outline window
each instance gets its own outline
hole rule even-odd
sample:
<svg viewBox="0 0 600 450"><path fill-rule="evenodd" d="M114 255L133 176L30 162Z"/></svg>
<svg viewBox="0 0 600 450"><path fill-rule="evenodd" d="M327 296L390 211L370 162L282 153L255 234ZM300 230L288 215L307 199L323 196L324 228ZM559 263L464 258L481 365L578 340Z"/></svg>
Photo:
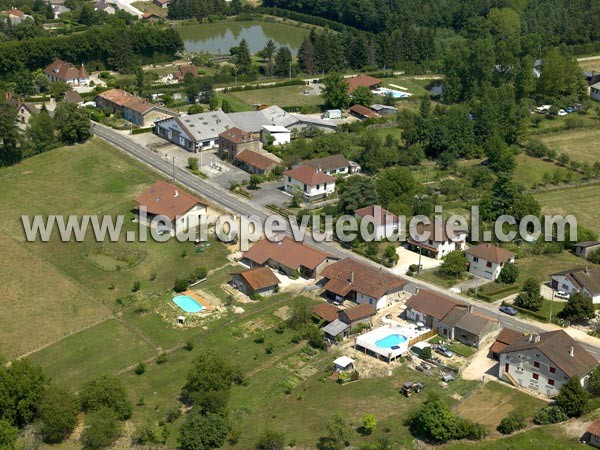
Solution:
<svg viewBox="0 0 600 450"><path fill-rule="evenodd" d="M552 379L548 379L548 385L553 386L554 386L554 380Z"/></svg>
<svg viewBox="0 0 600 450"><path fill-rule="evenodd" d="M539 378L539 374L535 373L533 374L532 375L532 379L537 381Z"/></svg>
<svg viewBox="0 0 600 450"><path fill-rule="evenodd" d="M478 262L479 261L478 257L473 256L475 257L473 257L473 262Z"/></svg>
<svg viewBox="0 0 600 450"><path fill-rule="evenodd" d="M540 363L537 361L534 362L534 367L537 368L541 367L540 366Z"/></svg>
<svg viewBox="0 0 600 450"><path fill-rule="evenodd" d="M304 190L305 194L307 191L307 186L308 185L304 184Z"/></svg>
<svg viewBox="0 0 600 450"><path fill-rule="evenodd" d="M555 373L556 371L555 367L550 367L549 369L550 373Z"/></svg>
<svg viewBox="0 0 600 450"><path fill-rule="evenodd" d="M492 268L492 263L489 261L486 263L486 267L490 268L491 266Z"/></svg>
<svg viewBox="0 0 600 450"><path fill-rule="evenodd" d="M288 183L291 183L291 177L289 176L286 178L288 179Z"/></svg>

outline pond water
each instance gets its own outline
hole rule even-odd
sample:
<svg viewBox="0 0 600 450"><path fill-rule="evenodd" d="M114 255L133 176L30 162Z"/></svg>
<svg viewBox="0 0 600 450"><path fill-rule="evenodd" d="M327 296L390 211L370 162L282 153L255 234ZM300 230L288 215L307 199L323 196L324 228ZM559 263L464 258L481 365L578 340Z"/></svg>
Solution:
<svg viewBox="0 0 600 450"><path fill-rule="evenodd" d="M196 52L204 51L213 54L228 54L231 47L237 46L242 39L246 39L251 53L256 53L264 48L269 39L273 40L277 47L287 46L295 56L305 36L309 35L309 30L285 24L253 21L245 22L231 22L180 26L178 31L184 42L185 51Z"/></svg>

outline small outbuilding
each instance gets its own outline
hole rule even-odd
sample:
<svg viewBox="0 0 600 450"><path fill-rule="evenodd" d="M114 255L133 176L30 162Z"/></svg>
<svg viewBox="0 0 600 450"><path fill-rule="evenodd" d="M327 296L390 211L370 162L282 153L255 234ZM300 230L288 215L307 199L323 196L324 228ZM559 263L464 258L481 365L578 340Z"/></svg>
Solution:
<svg viewBox="0 0 600 450"><path fill-rule="evenodd" d="M263 296L268 296L275 293L279 284L279 280L269 267L261 266L232 274L232 284L240 291L249 296L255 294Z"/></svg>
<svg viewBox="0 0 600 450"><path fill-rule="evenodd" d="M322 328L325 335L325 338L331 342L337 342L338 336L345 338L349 336L350 330L350 326L338 319L337 319Z"/></svg>
<svg viewBox="0 0 600 450"><path fill-rule="evenodd" d="M334 360L334 370L341 372L344 371L353 371L354 369L354 363L355 361L351 358L346 356L342 356Z"/></svg>
<svg viewBox="0 0 600 450"><path fill-rule="evenodd" d="M590 424L586 431L586 433L588 436L586 440L589 444L595 447L600 448L600 420L596 420Z"/></svg>

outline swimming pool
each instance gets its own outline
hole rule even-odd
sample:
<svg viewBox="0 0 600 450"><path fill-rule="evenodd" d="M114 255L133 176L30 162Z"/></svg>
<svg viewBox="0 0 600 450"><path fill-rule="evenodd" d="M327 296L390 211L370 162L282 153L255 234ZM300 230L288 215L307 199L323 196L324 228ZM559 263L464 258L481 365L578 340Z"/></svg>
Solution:
<svg viewBox="0 0 600 450"><path fill-rule="evenodd" d="M384 338L376 341L375 344L377 347L384 348L391 348L399 345L399 344L407 341L407 338L405 336L398 334L391 334Z"/></svg>
<svg viewBox="0 0 600 450"><path fill-rule="evenodd" d="M204 307L197 302L192 298L185 295L181 295L173 298L173 302L178 306L184 311L188 313L193 313L200 312Z"/></svg>
<svg viewBox="0 0 600 450"><path fill-rule="evenodd" d="M410 97L411 95L410 93L404 92L397 90L382 87L374 90L373 91L374 94L382 96L387 96L385 95L391 94L394 99Z"/></svg>

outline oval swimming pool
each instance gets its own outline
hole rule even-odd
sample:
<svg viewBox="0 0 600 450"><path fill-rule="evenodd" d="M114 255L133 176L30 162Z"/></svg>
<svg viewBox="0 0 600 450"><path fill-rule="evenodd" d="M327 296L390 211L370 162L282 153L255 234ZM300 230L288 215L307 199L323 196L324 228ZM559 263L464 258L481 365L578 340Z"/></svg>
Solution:
<svg viewBox="0 0 600 450"><path fill-rule="evenodd" d="M400 344L407 341L407 339L405 336L398 334L391 334L386 337L375 342L376 346L383 348L391 348Z"/></svg>
<svg viewBox="0 0 600 450"><path fill-rule="evenodd" d="M185 295L181 295L173 298L173 302L178 306L185 312L189 313L193 313L200 312L204 307L197 302L192 298Z"/></svg>

